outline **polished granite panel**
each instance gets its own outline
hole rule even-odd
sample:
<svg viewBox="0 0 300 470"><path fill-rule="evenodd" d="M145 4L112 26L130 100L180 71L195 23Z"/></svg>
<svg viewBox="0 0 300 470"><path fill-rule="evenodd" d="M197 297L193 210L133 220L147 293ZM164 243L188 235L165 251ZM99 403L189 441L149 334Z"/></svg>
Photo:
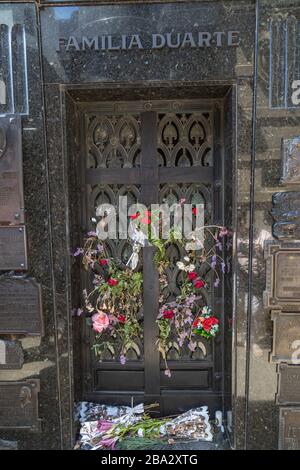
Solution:
<svg viewBox="0 0 300 470"><path fill-rule="evenodd" d="M258 65L256 138L255 147L256 154L255 169L255 181L253 206L254 216L253 243L253 259L252 268L253 276L251 306L250 333L249 368L248 412L247 421L247 449L274 449L278 448L279 409L275 402L275 396L277 389L276 365L269 362L269 355L271 350L272 330L272 324L269 311L264 310L263 299L263 293L266 283L265 262L263 254L264 242L272 239L272 218L270 214L272 207L272 194L279 191L283 191L284 187L280 183L281 171L281 138L286 137L292 137L299 134L300 109L275 109L274 102L269 100L270 96L270 89L279 77L271 68L271 76L267 73L269 64L269 53L267 48L270 24L270 20L276 21L283 12L278 7L286 7L285 14L300 16L300 5L298 1L270 1L262 0L259 21L259 34L261 47L259 51ZM278 42L274 51L275 56L280 54L280 45Z"/></svg>
<svg viewBox="0 0 300 470"><path fill-rule="evenodd" d="M24 25L26 36L29 98L29 114L22 116L22 137L24 184L25 214L27 233L29 268L29 274L35 278L37 282L41 284L45 333L44 338L34 337L28 337L21 339L25 360L22 369L0 371L0 381L11 381L32 378L40 379L41 390L39 396L39 416L42 420L42 433L30 433L22 431L0 431L1 438L16 441L19 449L49 449L61 447L60 423L59 418L57 359L54 302L52 291L51 254L50 244L47 171L47 164L44 146L43 108L40 67L36 9L34 4L16 4L0 3L0 10L1 22L5 22L10 25L17 24Z"/></svg>
<svg viewBox="0 0 300 470"><path fill-rule="evenodd" d="M65 112L64 96L69 96L74 102L128 99L148 99L196 97L224 97L228 92L228 82L238 77L238 86L228 99L229 107L226 112L228 131L227 141L228 157L232 159L232 175L238 186L239 199L235 201L234 230L234 249L238 262L233 264L233 271L236 276L236 299L232 300L236 308L233 320L231 302L227 304L226 359L230 361L232 350L235 358L233 369L238 376L229 377L232 368L228 367L224 382L226 386L226 411L231 411L231 393L234 400L233 416L236 424L233 428L235 438L231 444L243 448L245 444L244 430L246 329L247 273L244 266L248 264L249 196L249 179L247 173L247 163L251 147L252 90L251 77L253 70L251 65L252 55L253 29L248 24L254 25L253 7L248 4L234 2L230 5L201 4L190 4L188 8L178 4L166 5L163 14L161 5L93 7L77 10L50 8L41 11L44 66L45 76L46 117L50 168L50 197L52 209L53 227L54 264L56 287L60 292L62 304L68 312L71 293L67 290L63 299L63 292L67 286L65 279L68 274L68 262L66 256L68 245L64 215L69 209L72 214L72 203L66 201L64 192L67 182L61 169L65 168L70 157L62 147L63 136L61 125L66 117L66 131L68 135L71 122ZM163 33L174 27L174 31L204 30L209 21L211 30L227 30L239 24L243 39L240 48L208 48L204 51L200 49L165 49L153 51L149 50L64 52L56 54L52 37L72 34L99 34L96 29L99 21L94 22L95 12L111 19L101 22L101 34L118 33ZM67 95L58 86L49 82L68 83ZM233 130L236 120L240 123L237 132L239 138L237 146ZM147 19L148 26L135 14L142 11ZM232 342L232 332L238 340L238 348ZM60 346L68 354L65 342ZM228 198L232 187L228 184ZM209 20L213 11L213 23ZM95 82L89 91L90 82ZM203 80L208 80L204 87ZM51 30L51 38L47 36Z"/></svg>
<svg viewBox="0 0 300 470"><path fill-rule="evenodd" d="M254 11L252 2L234 1L229 3L219 2L148 4L109 5L80 7L76 6L67 6L47 8L41 8L42 47L44 64L44 80L48 83L79 83L128 80L209 80L213 78L219 80L234 78L236 65L246 65L251 62L254 25ZM165 47L157 49L151 49L152 34L166 34L173 33L173 45L177 39L177 33L181 33L181 42L185 33L192 33L196 43L196 48L186 43L185 47L175 48ZM122 35L129 36L126 47L130 47L131 35L138 35L143 49L139 49L139 42L136 38L137 45L125 50L101 50L101 36L113 36L112 47L117 47ZM198 32L225 32L220 37L215 35L210 47L198 47ZM82 39L84 35L89 41L96 36L100 36L98 50L90 50L88 46L82 51ZM228 46L228 31L240 31L240 47ZM67 42L58 47L58 38L67 38ZM225 44L217 47L217 37ZM70 36L74 37L67 46Z"/></svg>
<svg viewBox="0 0 300 470"><path fill-rule="evenodd" d="M232 270L237 280L235 298L227 303L226 330L226 360L231 361L232 349L235 357L233 369L238 375L231 377L231 368L228 363L227 375L224 379L226 387L226 411L231 411L231 394L233 395L234 405L233 413L236 424L233 428L236 437L231 444L243 448L245 444L244 428L245 386L246 320L247 281L248 247L247 239L249 228L249 177L239 178L239 173L248 172L248 154L246 150L250 148L251 132L251 119L242 120L242 115L249 114L249 109L243 107L242 100L236 105L237 91L240 85L245 95L250 103L247 93L251 93L251 86L247 85L248 79L240 79L237 89L232 89L230 95L225 87L228 105L225 109L227 126L226 147L231 162L226 169L231 172L230 178L238 184L238 198L233 203L234 218L233 225L235 234L233 251L237 256L237 262L233 262ZM76 185L72 171L76 165L72 163L77 151L75 142L78 138L75 129L71 130L75 120L69 118L76 114L76 103L80 103L78 96L83 100L94 92L93 88L88 91L83 89L83 86L61 90L58 85L46 85L45 89L48 145L47 143L50 166L50 196L53 221L54 266L56 285L63 308L58 313L61 322L65 323L71 305L75 306L76 300L68 282L70 260L68 254L71 248L76 246L78 227L78 223L73 216L76 212ZM197 95L198 86L197 82L189 83L189 86L180 87L180 82L168 83L162 81L157 85L152 84L151 91L152 98L166 98L170 92L174 96L188 97ZM122 89L129 97L131 93L143 99L149 92L148 87L140 82L138 88L128 84ZM100 96L114 98L114 93L119 93L118 88L106 83L94 90ZM58 343L59 350L70 356L71 348L59 338ZM234 125L237 118L240 123L237 132L243 134L243 139L236 145ZM229 205L230 198L234 199L233 185L227 180L227 197ZM71 213L71 230L66 223L65 213ZM232 334L237 336L238 346L232 343ZM73 269L73 280L77 282L78 271ZM66 146L62 146L65 132L67 136ZM75 365L74 374L78 375L78 366ZM67 369L61 369L65 372L62 378L66 379ZM65 122L66 132L61 125L61 121ZM77 363L77 352L75 347L74 355ZM71 240L67 239L67 233L71 233ZM236 305L234 317L232 303ZM67 179L65 170L69 166ZM69 199L65 188L69 188ZM68 414L68 404L65 413Z"/></svg>

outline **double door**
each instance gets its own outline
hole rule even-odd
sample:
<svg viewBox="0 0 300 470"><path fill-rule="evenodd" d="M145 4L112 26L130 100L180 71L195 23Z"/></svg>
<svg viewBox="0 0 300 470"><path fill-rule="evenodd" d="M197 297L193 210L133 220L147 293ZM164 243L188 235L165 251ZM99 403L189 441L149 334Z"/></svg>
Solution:
<svg viewBox="0 0 300 470"><path fill-rule="evenodd" d="M140 202L148 207L154 203L167 203L171 205L182 200L190 204L205 204L205 223L222 223L223 214L222 193L222 108L219 103L197 100L167 101L107 102L87 105L82 111L82 131L84 138L84 186L86 190L82 208L84 224L87 229L92 229L91 220L95 215L95 208L105 202L118 206L119 196L127 196L128 205ZM186 410L193 406L207 405L213 410L222 408L223 382L223 333L210 342L199 336L196 349L192 352L188 349L181 351L175 339L170 341L167 357L172 374L170 378L164 374L164 365L157 350L157 330L156 319L161 299L165 301L173 300L179 292L180 273L176 263L184 254L182 246L175 243L168 246L167 252L170 262L167 272L168 285L163 292L159 291L158 275L153 259L155 249L149 245L142 249L140 267L143 273L143 337L131 344L127 354L127 362L123 366L119 361L120 351L112 350L100 363L91 350L94 334L90 327L82 325L83 399L99 402L124 404L159 402L161 413L165 415ZM108 240L110 255L121 260L125 265L131 253L131 246L128 240ZM204 291L205 301L217 311L223 331L222 307L223 298L222 286ZM211 274L209 266L203 266L202 276L209 281Z"/></svg>

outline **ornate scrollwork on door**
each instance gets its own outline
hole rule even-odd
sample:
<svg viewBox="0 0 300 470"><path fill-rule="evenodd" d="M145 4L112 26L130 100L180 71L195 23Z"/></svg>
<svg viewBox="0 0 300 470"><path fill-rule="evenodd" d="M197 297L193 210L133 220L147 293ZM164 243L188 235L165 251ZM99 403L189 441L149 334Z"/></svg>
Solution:
<svg viewBox="0 0 300 470"><path fill-rule="evenodd" d="M107 116L97 115L89 116L87 125L88 141L89 146L87 168L125 168L138 167L140 160L140 116L127 114L122 116L115 115Z"/></svg>
<svg viewBox="0 0 300 470"><path fill-rule="evenodd" d="M120 213L118 209L119 197L122 196L127 198L127 207L137 203L140 199L140 188L135 185L111 185L105 184L101 185L100 184L93 186L89 186L88 199L90 219L95 217L96 208L102 204L110 204L115 207L116 219L116 227L119 227L119 217ZM117 233L116 239L107 239L106 242L109 252L110 257L120 260L125 268L125 266L132 253L132 244L129 243L127 239L127 230L125 230L124 237L120 237L120 233ZM125 224L128 224L127 219Z"/></svg>
<svg viewBox="0 0 300 470"><path fill-rule="evenodd" d="M212 136L211 129L210 114L208 113L167 113L158 115L158 165L164 167L180 167L203 166L212 166Z"/></svg>
<svg viewBox="0 0 300 470"><path fill-rule="evenodd" d="M179 204L180 200L186 203L194 205L201 204L203 205L205 223L208 224L212 222L211 193L211 187L208 185L194 183L188 184L165 184L160 186L159 195L159 202L167 204L171 207L174 204ZM180 287L183 281L183 273L176 265L177 261L181 260L187 253L181 243L170 243L167 248L167 254L169 261L169 265L166 269L166 284L160 295L160 301L163 303L174 301L180 292ZM195 337L195 348L192 352L187 346L183 351L176 342L175 339L170 343L167 355L167 360L205 360L212 352L210 343L203 338L199 338ZM209 305L211 301L211 292L207 289L202 289L201 292L203 299L199 301L199 305ZM202 266L200 270L203 279L210 282L210 266Z"/></svg>
<svg viewBox="0 0 300 470"><path fill-rule="evenodd" d="M127 196L127 206L137 203L140 199L140 187L136 185L106 184L100 184L88 187L88 195L89 217L94 219L97 206L104 204L110 204L116 209L116 227L118 227L119 217L118 205L120 196ZM118 232L115 239L106 238L106 246L108 257L116 260L120 262L124 269L132 253L132 245L127 238L122 239ZM127 360L143 360L143 338L141 337L139 341L132 341L127 351ZM121 353L117 344L113 346L109 346L101 358L105 361L118 361ZM142 271L142 257L140 257L138 265L136 269ZM141 309L139 321L143 323L143 313ZM95 335L92 331L91 335ZM128 222L126 217L126 224Z"/></svg>

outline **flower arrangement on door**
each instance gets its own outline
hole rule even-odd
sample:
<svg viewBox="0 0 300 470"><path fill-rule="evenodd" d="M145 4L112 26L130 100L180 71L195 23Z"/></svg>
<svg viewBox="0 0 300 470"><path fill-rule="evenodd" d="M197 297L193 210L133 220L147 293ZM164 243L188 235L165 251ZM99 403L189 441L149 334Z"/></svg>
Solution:
<svg viewBox="0 0 300 470"><path fill-rule="evenodd" d="M192 352L197 348L197 336L203 337L207 340L211 340L220 332L219 312L213 312L211 307L205 304L205 290L209 287L219 287L221 275L229 271L228 261L226 265L222 254L230 245L230 233L224 226L205 225L192 235L191 241L178 240L173 228L167 240L149 236L146 239L144 227L150 224L156 214L147 211L130 215L132 253L125 267L121 261L110 256L106 242L99 240L96 232L88 232L83 248L76 248L74 256L81 256L84 269L92 274L92 287L89 292L83 290L84 306L74 311L76 316L84 315L88 323L95 332L95 339L92 349L100 361L107 352L113 353L116 343L120 352L119 359L122 365L126 363L126 355L132 344L143 337L143 315L142 311L143 275L138 269L141 248L147 244L153 244L156 248L154 259L159 275L160 289L161 294L168 284L166 271L170 262L167 255L167 247L174 243L181 243L185 254L176 264L181 276L180 292L174 300L165 302L163 294L160 298L160 304L156 321L158 329L157 348L165 364L165 374L170 377L171 373L167 361L167 355L171 342L176 342L180 351L187 347ZM207 282L201 274L202 265L208 265L211 275Z"/></svg>

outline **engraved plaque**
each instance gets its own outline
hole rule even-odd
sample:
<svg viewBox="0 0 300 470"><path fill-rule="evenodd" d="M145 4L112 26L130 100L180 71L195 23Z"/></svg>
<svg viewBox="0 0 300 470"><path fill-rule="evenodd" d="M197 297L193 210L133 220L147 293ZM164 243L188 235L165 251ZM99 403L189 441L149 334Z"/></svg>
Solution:
<svg viewBox="0 0 300 470"><path fill-rule="evenodd" d="M26 234L25 226L19 226L1 227L0 225L0 270L26 270L28 266L27 265Z"/></svg>
<svg viewBox="0 0 300 470"><path fill-rule="evenodd" d="M0 382L0 429L25 429L33 431L40 431L40 420L38 417L38 394L40 390L40 381L37 379L31 379L20 382Z"/></svg>
<svg viewBox="0 0 300 470"><path fill-rule="evenodd" d="M300 137L295 137L290 139L282 139L282 177L281 182L284 184L300 184Z"/></svg>
<svg viewBox="0 0 300 470"><path fill-rule="evenodd" d="M275 254L275 286L274 293L275 297L282 301L293 301L300 302L300 251L294 251L290 250L286 252L279 252Z"/></svg>
<svg viewBox="0 0 300 470"><path fill-rule="evenodd" d="M273 335L273 348L271 358L273 362L290 362L300 360L300 352L296 353L300 350L300 313L295 313L272 311L271 318L274 322Z"/></svg>
<svg viewBox="0 0 300 470"><path fill-rule="evenodd" d="M273 206L271 213L275 222L273 225L273 234L275 238L282 239L300 239L300 192L299 191L274 193L272 198Z"/></svg>
<svg viewBox="0 0 300 470"><path fill-rule="evenodd" d="M5 224L17 224L24 223L24 211L23 188L22 157L21 132L21 121L19 116L0 118L0 223Z"/></svg>
<svg viewBox="0 0 300 470"><path fill-rule="evenodd" d="M17 341L13 341L3 340L0 339L0 370L7 369L21 369L24 361L24 357L22 348L21 343Z"/></svg>
<svg viewBox="0 0 300 470"><path fill-rule="evenodd" d="M300 408L280 408L279 423L279 450L300 450Z"/></svg>
<svg viewBox="0 0 300 470"><path fill-rule="evenodd" d="M264 296L265 306L272 309L279 309L285 311L300 311L300 242L277 242L267 241L265 244L265 256L267 263L267 271L266 290Z"/></svg>
<svg viewBox="0 0 300 470"><path fill-rule="evenodd" d="M44 334L42 315L41 290L40 285L35 282L32 278L2 276L0 279L0 334L17 334L40 335Z"/></svg>
<svg viewBox="0 0 300 470"><path fill-rule="evenodd" d="M300 404L300 365L280 364L278 367L278 392L276 396L276 403L282 405ZM299 343L300 346L300 340Z"/></svg>

